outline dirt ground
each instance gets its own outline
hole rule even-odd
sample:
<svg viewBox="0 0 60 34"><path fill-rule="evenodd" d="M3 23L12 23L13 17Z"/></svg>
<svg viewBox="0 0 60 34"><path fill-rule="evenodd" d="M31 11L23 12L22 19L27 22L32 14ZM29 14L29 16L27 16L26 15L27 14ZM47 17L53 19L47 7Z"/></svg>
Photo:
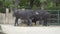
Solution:
<svg viewBox="0 0 60 34"><path fill-rule="evenodd" d="M60 26L46 26L48 27L44 26L34 27L25 27L17 26L9 25L5 25L1 24L2 30L4 33L9 34L60 34Z"/></svg>

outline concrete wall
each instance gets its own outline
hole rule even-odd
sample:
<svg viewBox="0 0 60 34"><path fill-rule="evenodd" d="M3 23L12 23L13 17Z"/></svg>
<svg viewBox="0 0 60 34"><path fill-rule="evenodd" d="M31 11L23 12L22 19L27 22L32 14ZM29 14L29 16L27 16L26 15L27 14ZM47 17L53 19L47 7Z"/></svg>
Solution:
<svg viewBox="0 0 60 34"><path fill-rule="evenodd" d="M1 13L0 14L0 23L3 24L13 24L15 20L15 19L12 15L12 13L5 14Z"/></svg>

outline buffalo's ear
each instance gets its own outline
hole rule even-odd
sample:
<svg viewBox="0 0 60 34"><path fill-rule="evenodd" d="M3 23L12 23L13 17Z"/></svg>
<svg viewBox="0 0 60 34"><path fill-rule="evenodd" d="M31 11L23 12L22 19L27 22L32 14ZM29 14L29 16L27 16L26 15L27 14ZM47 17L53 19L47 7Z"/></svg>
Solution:
<svg viewBox="0 0 60 34"><path fill-rule="evenodd" d="M36 12L34 13L37 15L40 13Z"/></svg>

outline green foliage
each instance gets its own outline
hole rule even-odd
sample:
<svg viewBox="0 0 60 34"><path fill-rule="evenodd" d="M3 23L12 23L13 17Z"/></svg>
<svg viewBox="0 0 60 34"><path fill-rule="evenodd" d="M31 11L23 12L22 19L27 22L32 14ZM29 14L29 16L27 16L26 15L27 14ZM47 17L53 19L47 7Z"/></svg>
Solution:
<svg viewBox="0 0 60 34"><path fill-rule="evenodd" d="M7 7L11 7L9 6L13 4L12 1L13 0L6 0L4 1L5 7L9 8Z"/></svg>
<svg viewBox="0 0 60 34"><path fill-rule="evenodd" d="M19 5L21 9L22 8L29 8L29 3L30 5L29 0L21 0Z"/></svg>
<svg viewBox="0 0 60 34"><path fill-rule="evenodd" d="M55 7L54 2L54 0L39 0L34 0L34 4L32 9L37 9L41 8L42 5L46 5L45 6L44 8L47 10L50 9L51 10L55 10L60 8L60 0L56 0L59 1L58 4L59 8ZM17 8L29 8L30 6L30 0L20 0L19 7ZM15 0L5 0L5 7L16 7L14 6ZM39 4L37 4L38 1L41 3ZM39 5L39 7L35 6L38 5ZM46 4L44 4L44 3L45 3Z"/></svg>
<svg viewBox="0 0 60 34"><path fill-rule="evenodd" d="M43 3L48 0L40 0L41 3Z"/></svg>
<svg viewBox="0 0 60 34"><path fill-rule="evenodd" d="M0 2L0 8L4 7L3 6L3 2L1 0Z"/></svg>
<svg viewBox="0 0 60 34"><path fill-rule="evenodd" d="M0 0L0 11L1 13L5 13L4 4L3 5L3 0Z"/></svg>
<svg viewBox="0 0 60 34"><path fill-rule="evenodd" d="M6 13L6 12L5 8L0 8L0 12L2 13Z"/></svg>
<svg viewBox="0 0 60 34"><path fill-rule="evenodd" d="M56 0L59 2L58 3L57 2L58 6L55 6L55 1L54 3L55 0L34 0L34 3L32 9L39 9L43 6L41 5L45 6L43 8L46 10L60 10L60 0ZM1 7L2 6L3 9L3 6L4 5L5 8L15 8L16 7L15 4L15 0L0 0L1 1L0 4L1 4L3 4L3 5L1 5L0 5L0 9ZM18 8L26 8L26 9L30 7L30 0L20 0L20 2L18 6ZM3 3L1 3L1 2L2 2Z"/></svg>

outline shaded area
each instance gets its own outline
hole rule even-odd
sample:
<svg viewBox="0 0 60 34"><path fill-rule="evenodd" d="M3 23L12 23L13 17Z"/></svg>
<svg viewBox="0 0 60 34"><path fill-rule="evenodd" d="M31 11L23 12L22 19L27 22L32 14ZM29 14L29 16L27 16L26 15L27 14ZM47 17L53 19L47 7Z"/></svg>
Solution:
<svg viewBox="0 0 60 34"><path fill-rule="evenodd" d="M1 24L0 27L0 34L7 34L2 31L2 29Z"/></svg>

